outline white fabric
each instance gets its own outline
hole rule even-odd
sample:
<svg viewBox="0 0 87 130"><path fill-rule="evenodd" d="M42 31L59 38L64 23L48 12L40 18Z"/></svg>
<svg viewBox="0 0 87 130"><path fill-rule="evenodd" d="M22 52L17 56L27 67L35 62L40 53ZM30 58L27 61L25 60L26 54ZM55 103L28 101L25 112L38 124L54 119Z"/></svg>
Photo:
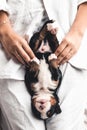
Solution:
<svg viewBox="0 0 87 130"><path fill-rule="evenodd" d="M6 11L6 12L10 13L10 9L7 3L6 4L6 0L0 0L0 10Z"/></svg>
<svg viewBox="0 0 87 130"><path fill-rule="evenodd" d="M72 68L68 63L68 66L67 64L65 68L63 65L62 71L64 72L62 83L58 92L58 93L60 100L60 105L62 109L62 113L58 115L52 119L51 118L48 122L47 120L47 128L48 128L47 130L53 129L54 130L87 130L87 115L85 115L85 110L87 107L87 103L86 105L87 101L87 71L85 74L85 71L79 72L81 71L74 69L76 68ZM80 74L83 73L82 75ZM83 81L85 82L82 82Z"/></svg>
<svg viewBox="0 0 87 130"><path fill-rule="evenodd" d="M63 78L61 86L58 94L60 99L60 104L63 112L50 120L47 121L47 130L87 130L87 127L85 123L86 121L84 116L85 105L87 101L87 70L82 70L71 67L73 66L83 69L87 69L87 62L86 58L84 61L84 58L87 54L86 33L85 33L83 42L77 55L71 59L70 64L66 64L60 67L63 73ZM2 124L3 130L45 130L43 122L34 118L31 112L30 103L30 97L25 87L24 81L20 81L25 79L24 78L24 68L20 64L16 63L11 59L8 59L5 54L2 47L0 45L0 105L3 115L4 121L4 125L2 121ZM41 12L40 18L41 18L43 13L44 13L44 9L41 3L37 3L41 1L41 0L8 0L0 0L0 10L4 10L9 12L9 16L15 30L17 32L22 36L27 33L31 33L29 35L35 31L36 31L41 21L33 19ZM64 36L68 31L75 17L77 10L78 5L84 2L87 2L86 0L65 0L67 1L61 0L43 0L47 13L50 19L53 19L57 21L57 23L59 30L58 35L58 39L61 41ZM35 20L35 26L31 24L32 19Z"/></svg>
<svg viewBox="0 0 87 130"><path fill-rule="evenodd" d="M57 36L60 42L61 42L65 35L67 33L71 26L75 18L78 6L79 6L79 4L86 2L87 2L87 0L65 0L67 1L61 0L55 0L55 2L52 0L44 0L44 2L48 15L50 19L55 19L53 20L57 21L58 29L58 34ZM70 63L74 66L81 69L87 69L87 62L86 58L84 58L87 54L87 28L86 30L83 37L80 48L78 52L69 62Z"/></svg>
<svg viewBox="0 0 87 130"><path fill-rule="evenodd" d="M62 42L61 41L66 33L67 33L69 29L72 24L76 14L78 5L84 2L87 2L87 0L68 0L65 2L62 0L55 0L55 2L52 0L42 0L44 1L37 0L39 1L33 0L26 0L28 1L22 0L15 1L13 0L7 0L9 1L3 0L5 1L0 0L0 9L3 10L8 11L10 19L13 25L15 31L21 35L23 35L22 36L26 34L31 36L33 32L37 30L40 25L42 25L42 20L45 19L46 19L46 11L45 13L44 8L45 6L48 15L50 19L54 19L57 23L58 27L58 35L57 35L60 42ZM15 63L12 59L7 59L5 54L1 47L0 48L0 58L2 62L1 64L0 62L0 78L10 78L22 80L24 79L24 71L23 67L19 64ZM69 62L70 63L74 66L81 69L87 69L87 60L84 58L87 54L87 33L86 31L82 41L81 46L78 52ZM44 15L45 18L43 18L43 13ZM42 3L44 3L44 6L43 5ZM10 68L11 66L11 70Z"/></svg>
<svg viewBox="0 0 87 130"><path fill-rule="evenodd" d="M66 65L61 66L61 69L63 74L63 78L62 83L59 90L58 94L60 101L60 106L62 110L62 113L54 117L47 121L47 130L87 130L87 126L86 126L85 122L87 122L87 119L85 119L85 113L84 115L85 107L85 106L87 102L87 71L83 71L77 70L68 64L64 64ZM5 80L0 80L0 88L1 92L0 96L1 104L1 109L3 113L4 118L5 118L4 122L2 123L3 128L3 130L45 130L43 121L39 120L38 120L34 117L33 116L31 110L30 96L27 91L25 85L23 81L13 80L9 80L3 79ZM4 126L3 124L6 122L6 123Z"/></svg>
<svg viewBox="0 0 87 130"><path fill-rule="evenodd" d="M3 119L0 121L2 122L0 122L3 129L1 130L38 130L42 129L40 130L45 130L44 123L43 121L39 120L38 120L34 117L33 116L31 109L31 104L30 100L31 98L26 89L25 85L23 81L9 80L0 80L0 104L2 105L0 105L2 112ZM0 115L1 117L1 113Z"/></svg>
<svg viewBox="0 0 87 130"><path fill-rule="evenodd" d="M31 36L34 32L39 30L40 26L42 26L43 22L45 22L46 19L48 19L46 12L45 13L44 8L42 2L39 0L38 1L32 0L26 0L28 1L22 0L15 1L13 0L9 0L6 2L5 0L3 1L0 0L0 9L6 11L7 11L7 6L9 10L10 11L8 11L11 22L13 27L16 32L23 36L26 34L27 35ZM0 47L0 61L1 59L0 66L0 77L1 79L6 78L22 80L24 80L24 73L25 71L23 66L20 65L22 64L17 63L11 59L8 59L8 57L6 57L6 55L1 45Z"/></svg>

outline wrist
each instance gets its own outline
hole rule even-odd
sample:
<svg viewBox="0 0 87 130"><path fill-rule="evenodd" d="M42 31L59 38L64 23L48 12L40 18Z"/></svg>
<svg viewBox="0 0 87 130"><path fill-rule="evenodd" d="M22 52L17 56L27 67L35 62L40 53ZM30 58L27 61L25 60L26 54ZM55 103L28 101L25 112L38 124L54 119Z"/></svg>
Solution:
<svg viewBox="0 0 87 130"><path fill-rule="evenodd" d="M70 29L70 30L66 35L64 39L69 43L71 44L75 44L78 45L79 44L80 45L83 37L83 33L81 32L79 32L81 31L76 28L72 28L74 29Z"/></svg>
<svg viewBox="0 0 87 130"><path fill-rule="evenodd" d="M0 39L9 33L10 33L11 27L11 25L9 19L2 19L4 20L0 20Z"/></svg>
<svg viewBox="0 0 87 130"><path fill-rule="evenodd" d="M83 39L84 32L81 28L76 26L77 27L73 26L75 27L71 27L70 31L68 33L69 36L73 37L73 36L77 39L79 40L77 41L81 41L82 37Z"/></svg>
<svg viewBox="0 0 87 130"><path fill-rule="evenodd" d="M8 18L7 20L0 20L0 29L3 25L4 27L4 24L10 23L9 22Z"/></svg>
<svg viewBox="0 0 87 130"><path fill-rule="evenodd" d="M7 29L6 27L9 25L10 25L10 21L7 13L3 11L0 11L0 34L1 36L2 32ZM5 29L5 28L6 28L6 29Z"/></svg>
<svg viewBox="0 0 87 130"><path fill-rule="evenodd" d="M11 21L5 20L1 21L0 22L0 37L2 37L2 36L7 34L10 30L11 27L10 22Z"/></svg>
<svg viewBox="0 0 87 130"><path fill-rule="evenodd" d="M71 27L69 32L75 34L80 38L82 38L85 32L85 31L87 28L84 24L85 23L80 22L76 20L75 20Z"/></svg>

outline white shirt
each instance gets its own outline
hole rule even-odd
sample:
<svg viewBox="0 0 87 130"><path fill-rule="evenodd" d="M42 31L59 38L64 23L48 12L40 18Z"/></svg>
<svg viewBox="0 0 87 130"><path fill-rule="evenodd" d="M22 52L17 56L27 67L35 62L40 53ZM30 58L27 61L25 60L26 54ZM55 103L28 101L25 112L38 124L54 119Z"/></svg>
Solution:
<svg viewBox="0 0 87 130"><path fill-rule="evenodd" d="M44 10L44 6L50 19L53 19L57 21L58 29L59 27L58 33L58 37L59 41L61 41L69 29L72 24L76 14L78 5L84 2L87 2L87 0L65 0L67 1L61 0L40 0L17 0L19 1L13 0L7 0L9 1L4 0L0 0L0 9L3 10L7 11L10 15L10 20L12 21L14 29L21 35L23 35L27 33L29 33L29 35L32 35L33 32L37 30L40 24L42 24L43 14L45 13ZM22 80L24 79L24 73L25 71L21 65L16 63L11 59L7 59L5 54L3 50L2 52L2 48L0 48L0 61L1 59L0 66L0 78L10 78ZM87 61L84 60L83 54L87 53L87 43L85 47L84 46L84 45L87 41L85 40L84 39L86 39L86 35L84 35L83 41L83 43L78 52L70 61L70 63L74 66L78 68L85 69L87 69ZM82 60L79 60L79 56L80 58ZM46 18L46 15L45 16ZM85 52L82 52L83 51Z"/></svg>
<svg viewBox="0 0 87 130"><path fill-rule="evenodd" d="M8 11L11 22L13 25L14 30L18 33L23 36L24 35L26 34L30 36L29 37L42 26L44 20L44 23L47 18L48 18L41 0L17 0L19 1L12 0L8 0L8 2L5 1L7 0L0 0L0 10ZM2 46L0 46L0 62L1 60L0 65L0 78L10 78L22 80L24 79L24 75L25 71L22 65L21 65L17 63L11 59L9 59L7 58L5 53L2 48Z"/></svg>
<svg viewBox="0 0 87 130"><path fill-rule="evenodd" d="M56 1L52 0L43 0L44 2L45 7L48 15L49 19L55 19L53 20L57 21L58 28L58 32L57 36L60 42L61 42L64 37L69 30L76 16L77 11L78 7L81 3L87 2L87 0L54 0ZM69 61L70 64L79 69L86 69L87 71L87 57L86 59L87 53L87 27L83 37L80 47L78 51Z"/></svg>

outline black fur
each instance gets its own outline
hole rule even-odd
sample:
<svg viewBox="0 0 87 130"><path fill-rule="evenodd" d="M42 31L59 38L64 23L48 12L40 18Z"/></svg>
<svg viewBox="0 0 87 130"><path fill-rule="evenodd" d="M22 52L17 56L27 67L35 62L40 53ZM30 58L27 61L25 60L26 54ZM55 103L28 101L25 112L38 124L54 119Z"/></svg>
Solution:
<svg viewBox="0 0 87 130"><path fill-rule="evenodd" d="M45 40L47 40L52 51L52 54L53 52L54 53L59 44L58 39L57 41L56 35L50 34L52 33L47 30L47 23L53 23L53 20L50 20L45 23L40 31L40 32L35 33L32 37L30 41L29 45L34 52L37 58L39 59L43 59L43 57L44 57L46 61L49 66L49 69L52 75L52 80L59 81L59 83L56 89L54 90L53 90L49 88L48 88L53 94L53 95L55 98L57 102L56 103L53 107L52 105L50 109L47 113L48 118L52 116L55 112L57 114L61 112L61 110L59 104L59 99L56 93L61 83L62 78L62 74L59 68L60 67L55 67L49 60L48 62L48 57L51 53L51 52L42 53L38 52L37 54L37 51L40 46L42 42L43 39L45 43ZM29 62L29 63L26 67L25 79L25 83L28 90L31 95L31 105L33 113L38 119L42 119L41 118L40 112L38 112L33 103L33 101L32 97L36 94L34 90L32 88L32 83L36 83L38 82L39 66L37 63L33 62Z"/></svg>

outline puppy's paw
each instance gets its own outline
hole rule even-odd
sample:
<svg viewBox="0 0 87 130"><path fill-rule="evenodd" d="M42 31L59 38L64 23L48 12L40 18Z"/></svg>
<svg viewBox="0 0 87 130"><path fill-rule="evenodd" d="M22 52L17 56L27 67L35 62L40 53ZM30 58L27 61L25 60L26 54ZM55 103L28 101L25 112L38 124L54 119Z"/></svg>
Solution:
<svg viewBox="0 0 87 130"><path fill-rule="evenodd" d="M32 62L33 61L37 63L39 65L40 64L40 60L36 57L35 57L30 61Z"/></svg>
<svg viewBox="0 0 87 130"><path fill-rule="evenodd" d="M49 61L53 59L57 59L57 55L56 57L55 53L53 53L49 55L48 59Z"/></svg>
<svg viewBox="0 0 87 130"><path fill-rule="evenodd" d="M56 35L58 31L58 28L56 22L52 22L54 23L48 23L47 26L47 30L51 32L52 34Z"/></svg>
<svg viewBox="0 0 87 130"><path fill-rule="evenodd" d="M56 57L55 53L51 53L53 54L49 55L48 59L50 66L52 66L54 68L58 68L59 66L57 63L57 55Z"/></svg>

